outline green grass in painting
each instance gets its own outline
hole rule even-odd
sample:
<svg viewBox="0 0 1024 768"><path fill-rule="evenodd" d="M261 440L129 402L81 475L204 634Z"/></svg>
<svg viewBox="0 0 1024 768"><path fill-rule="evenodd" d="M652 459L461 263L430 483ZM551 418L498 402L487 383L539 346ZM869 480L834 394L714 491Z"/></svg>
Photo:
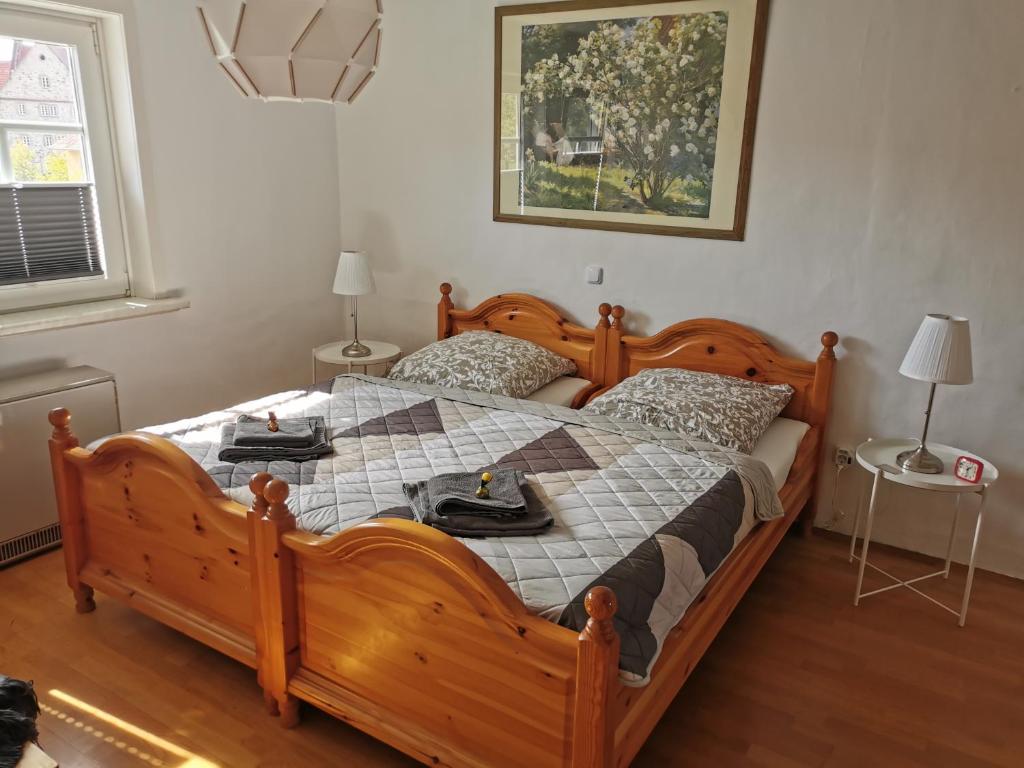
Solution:
<svg viewBox="0 0 1024 768"><path fill-rule="evenodd" d="M628 185L629 174L622 168L605 166L601 172L601 181L597 199L597 211L690 217L707 217L709 208L708 189L701 183L676 179L661 200L645 205L640 198ZM558 166L552 163L538 162L526 173L525 206L574 210L594 210L594 199L598 167L589 165Z"/></svg>

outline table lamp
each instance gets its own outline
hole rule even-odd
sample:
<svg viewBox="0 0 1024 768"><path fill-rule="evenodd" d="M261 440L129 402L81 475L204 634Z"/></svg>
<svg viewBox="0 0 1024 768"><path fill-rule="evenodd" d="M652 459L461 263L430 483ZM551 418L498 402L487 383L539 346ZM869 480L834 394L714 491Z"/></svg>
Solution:
<svg viewBox="0 0 1024 768"><path fill-rule="evenodd" d="M372 273L366 253L357 251L341 251L333 287L334 294L352 296L352 316L354 323L353 342L342 349L342 355L354 358L365 357L371 354L371 349L365 345L360 343L358 337L358 313L357 296L374 293L375 287Z"/></svg>
<svg viewBox="0 0 1024 768"><path fill-rule="evenodd" d="M936 384L969 384L973 381L971 347L969 323L966 318L940 314L929 314L924 319L899 369L900 373L909 378L930 382L931 386L922 437L918 448L902 452L897 457L897 463L903 470L928 474L941 474L944 468L942 461L928 451L926 443Z"/></svg>

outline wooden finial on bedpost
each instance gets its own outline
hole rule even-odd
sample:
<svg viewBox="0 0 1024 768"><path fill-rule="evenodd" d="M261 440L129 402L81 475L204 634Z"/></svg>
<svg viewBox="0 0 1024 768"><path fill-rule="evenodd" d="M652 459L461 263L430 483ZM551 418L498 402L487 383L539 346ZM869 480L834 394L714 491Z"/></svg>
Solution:
<svg viewBox="0 0 1024 768"><path fill-rule="evenodd" d="M834 349L839 341L839 335L833 331L827 331L821 336L821 341L823 348L819 356L819 360L823 359L836 360Z"/></svg>
<svg viewBox="0 0 1024 768"><path fill-rule="evenodd" d="M294 519L286 503L289 493L289 486L285 481L273 479L264 488L263 495L267 503L267 510L265 516L272 521L286 521L290 519L291 524L294 529Z"/></svg>
<svg viewBox="0 0 1024 768"><path fill-rule="evenodd" d="M64 452L79 447L79 441L70 428L71 416L69 409L60 407L49 411L48 420L53 429L49 442L52 474L62 534L63 548L67 582L74 595L77 613L86 613L95 609L92 587L82 582L79 576L87 558L87 549L81 503L78 469L66 460Z"/></svg>
<svg viewBox="0 0 1024 768"><path fill-rule="evenodd" d="M614 688L617 684L620 641L613 622L617 607L617 600L613 590L599 585L587 593L584 603L589 619L578 640L576 685L573 716L572 768L610 768L613 760L614 740L614 721L611 706Z"/></svg>
<svg viewBox="0 0 1024 768"><path fill-rule="evenodd" d="M626 311L624 309L621 305L617 305L612 308L611 312L612 318L613 316L612 328L621 331L623 327L622 320Z"/></svg>
<svg viewBox="0 0 1024 768"><path fill-rule="evenodd" d="M71 413L67 408L59 407L51 410L48 415L49 423L54 427L51 437L52 440L58 441L64 444L65 448L78 447L79 442L70 429Z"/></svg>
<svg viewBox="0 0 1024 768"><path fill-rule="evenodd" d="M438 340L442 340L451 336L452 328L450 313L454 306L450 296L452 291L452 287L450 283L445 282L440 285L441 298L438 304Z"/></svg>
<svg viewBox="0 0 1024 768"><path fill-rule="evenodd" d="M274 478L269 472L259 472L252 475L249 484L249 488L253 495L253 500L251 509L255 514L257 519L262 518L266 512L268 505L266 500L263 494L266 487Z"/></svg>
<svg viewBox="0 0 1024 768"><path fill-rule="evenodd" d="M294 554L283 542L282 536L295 529L295 519L286 504L289 493L289 484L261 473L251 478L250 489L254 491L262 485L263 514L252 527L252 567L256 575L257 605L255 626L257 633L263 633L258 642L258 679L264 691L264 699L269 713L280 715L281 725L290 728L298 723L298 702L287 690L289 682L299 663L298 617ZM254 499L254 512L260 503Z"/></svg>
<svg viewBox="0 0 1024 768"><path fill-rule="evenodd" d="M836 360L835 348L839 342L839 335L832 331L827 331L821 335L822 349L815 363L815 373L805 413L805 421L818 429L818 467L822 465L825 449L825 438L824 431L827 421ZM800 514L800 533L806 537L811 535L816 514L818 493L816 488Z"/></svg>
<svg viewBox="0 0 1024 768"><path fill-rule="evenodd" d="M600 327L606 328L610 328L609 316L612 311L612 306L606 302L599 305L599 312L600 318L599 323Z"/></svg>

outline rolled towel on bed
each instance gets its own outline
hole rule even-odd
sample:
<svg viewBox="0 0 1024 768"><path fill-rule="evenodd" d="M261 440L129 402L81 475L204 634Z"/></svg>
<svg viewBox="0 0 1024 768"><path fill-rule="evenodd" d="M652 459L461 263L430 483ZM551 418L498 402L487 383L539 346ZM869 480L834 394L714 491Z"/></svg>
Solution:
<svg viewBox="0 0 1024 768"><path fill-rule="evenodd" d="M218 455L218 460L233 463L279 461L302 462L312 460L332 452L332 447L326 433L326 427L323 417L312 417L314 436L313 445L296 447L278 446L238 446L235 442L235 432L237 425L233 423L224 424L221 429L221 443Z"/></svg>
<svg viewBox="0 0 1024 768"><path fill-rule="evenodd" d="M491 478L487 484L488 496L484 498L477 496L477 490L481 487L482 473L476 472L444 473L414 484L405 484L403 487L411 502L410 489L414 488L419 504L429 509L438 515L469 514L485 517L506 517L526 515L527 508L521 487L526 481L524 472L520 470L494 470L490 472Z"/></svg>
<svg viewBox="0 0 1024 768"><path fill-rule="evenodd" d="M480 484L480 473L453 473L402 485L416 520L453 536L476 537L526 536L541 534L552 524L553 518L527 483L524 472L517 470L498 470L491 473L492 479L489 484L490 499L479 499L475 493ZM519 505L516 496L523 502Z"/></svg>
<svg viewBox="0 0 1024 768"><path fill-rule="evenodd" d="M233 443L236 447L302 447L309 448L315 444L316 434L315 426L318 420L323 423L323 417L308 417L283 419L277 420L278 431L270 431L268 420L242 415L236 420Z"/></svg>

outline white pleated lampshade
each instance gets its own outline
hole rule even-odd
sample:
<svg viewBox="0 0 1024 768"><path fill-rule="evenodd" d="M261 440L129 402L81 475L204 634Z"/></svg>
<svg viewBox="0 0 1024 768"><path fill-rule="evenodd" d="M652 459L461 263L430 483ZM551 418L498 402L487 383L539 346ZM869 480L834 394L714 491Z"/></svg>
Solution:
<svg viewBox="0 0 1024 768"><path fill-rule="evenodd" d="M366 253L357 251L342 251L340 255L333 288L334 294L353 296L365 295L373 293L375 288L373 276Z"/></svg>
<svg viewBox="0 0 1024 768"><path fill-rule="evenodd" d="M929 314L924 319L899 369L900 374L914 379L941 384L970 384L973 379L971 344L969 322L966 318L937 314Z"/></svg>

